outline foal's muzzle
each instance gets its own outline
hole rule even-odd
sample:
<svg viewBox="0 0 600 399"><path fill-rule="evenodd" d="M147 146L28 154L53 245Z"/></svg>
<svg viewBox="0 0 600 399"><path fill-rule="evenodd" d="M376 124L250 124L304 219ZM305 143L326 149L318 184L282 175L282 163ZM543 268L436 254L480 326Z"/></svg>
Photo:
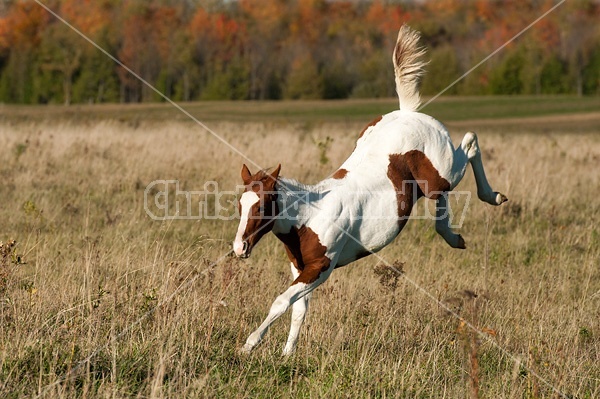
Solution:
<svg viewBox="0 0 600 399"><path fill-rule="evenodd" d="M249 257L250 255L250 246L248 242L249 241L244 240L242 243L242 245L241 252L239 253L236 252L236 254L239 258L243 258L244 259Z"/></svg>

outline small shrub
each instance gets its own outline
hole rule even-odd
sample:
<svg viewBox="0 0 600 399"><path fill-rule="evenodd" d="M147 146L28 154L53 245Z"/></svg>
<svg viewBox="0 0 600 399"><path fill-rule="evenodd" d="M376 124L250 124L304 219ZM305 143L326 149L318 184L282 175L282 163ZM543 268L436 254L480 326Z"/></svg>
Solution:
<svg viewBox="0 0 600 399"><path fill-rule="evenodd" d="M330 148L331 144L334 141L331 137L327 136L324 140L313 138L313 143L318 147L320 155L319 157L319 161L321 165L325 165L329 163L330 160L327 154Z"/></svg>
<svg viewBox="0 0 600 399"><path fill-rule="evenodd" d="M15 156L16 161L18 161L21 156L25 153L29 145L29 140L27 140L23 143L17 143L14 148L13 152Z"/></svg>
<svg viewBox="0 0 600 399"><path fill-rule="evenodd" d="M22 205L22 209L26 216L30 217L35 219L36 218L40 217L43 211L39 209L38 208L34 202L30 200L26 200Z"/></svg>
<svg viewBox="0 0 600 399"><path fill-rule="evenodd" d="M392 292L396 290L398 283L399 279L405 271L403 271L404 263L397 261L390 267L383 264L379 264L373 267L373 271L379 278L379 282L384 290Z"/></svg>
<svg viewBox="0 0 600 399"><path fill-rule="evenodd" d="M3 294L6 290L9 281L12 274L12 265L24 264L22 255L17 254L16 249L17 244L15 240L11 240L6 243L0 242L0 294Z"/></svg>

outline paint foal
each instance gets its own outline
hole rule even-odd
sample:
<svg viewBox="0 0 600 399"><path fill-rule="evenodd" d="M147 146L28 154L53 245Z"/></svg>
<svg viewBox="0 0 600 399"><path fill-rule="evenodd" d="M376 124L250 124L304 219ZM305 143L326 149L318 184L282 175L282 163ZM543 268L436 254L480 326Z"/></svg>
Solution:
<svg viewBox="0 0 600 399"><path fill-rule="evenodd" d="M447 208L447 195L463 178L468 164L472 165L477 187L478 197L489 204L498 205L506 201L506 197L492 190L486 179L476 135L470 132L465 135L460 145L454 149L446 127L432 117L416 112L420 103L418 87L425 63L421 59L425 51L418 46L419 34L404 25L400 30L393 58L400 109L385 115L374 121L361 133L354 151L333 176L313 186L304 185L293 180L279 177L281 164L271 173L261 171L253 175L244 164L241 175L246 188L240 199L241 220L233 246L235 255L246 258L263 235L271 231L283 242L290 261L294 281L289 288L274 301L267 317L257 330L248 337L242 351L249 352L260 342L271 324L292 305L291 329L283 352L286 356L294 351L305 316L311 292L328 278L333 270L382 249L398 235L407 222L413 206L421 196L436 200L436 230L452 248L466 248L462 237L451 230Z"/></svg>

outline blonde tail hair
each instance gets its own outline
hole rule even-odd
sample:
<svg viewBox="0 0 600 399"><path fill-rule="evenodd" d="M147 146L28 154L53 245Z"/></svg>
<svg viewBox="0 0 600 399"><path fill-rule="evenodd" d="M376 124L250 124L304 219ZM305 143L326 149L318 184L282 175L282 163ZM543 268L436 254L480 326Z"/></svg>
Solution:
<svg viewBox="0 0 600 399"><path fill-rule="evenodd" d="M393 60L395 75L396 90L399 100L400 110L417 111L421 103L419 89L421 77L424 73L427 62L422 59L427 50L419 45L420 33L411 29L407 25L403 25L399 31L397 42L393 54Z"/></svg>

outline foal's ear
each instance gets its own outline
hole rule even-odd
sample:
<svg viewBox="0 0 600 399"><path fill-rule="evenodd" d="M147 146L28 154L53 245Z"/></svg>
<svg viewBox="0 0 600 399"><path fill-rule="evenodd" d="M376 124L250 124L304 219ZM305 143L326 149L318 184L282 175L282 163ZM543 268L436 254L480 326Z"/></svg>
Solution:
<svg viewBox="0 0 600 399"><path fill-rule="evenodd" d="M277 168L269 175L271 176L273 180L277 180L277 179L279 176L281 168L281 164L278 164Z"/></svg>
<svg viewBox="0 0 600 399"><path fill-rule="evenodd" d="M250 172L246 164L243 164L243 166L241 172L241 177L243 181L244 184L246 185L250 184L252 180L251 179L252 174Z"/></svg>

